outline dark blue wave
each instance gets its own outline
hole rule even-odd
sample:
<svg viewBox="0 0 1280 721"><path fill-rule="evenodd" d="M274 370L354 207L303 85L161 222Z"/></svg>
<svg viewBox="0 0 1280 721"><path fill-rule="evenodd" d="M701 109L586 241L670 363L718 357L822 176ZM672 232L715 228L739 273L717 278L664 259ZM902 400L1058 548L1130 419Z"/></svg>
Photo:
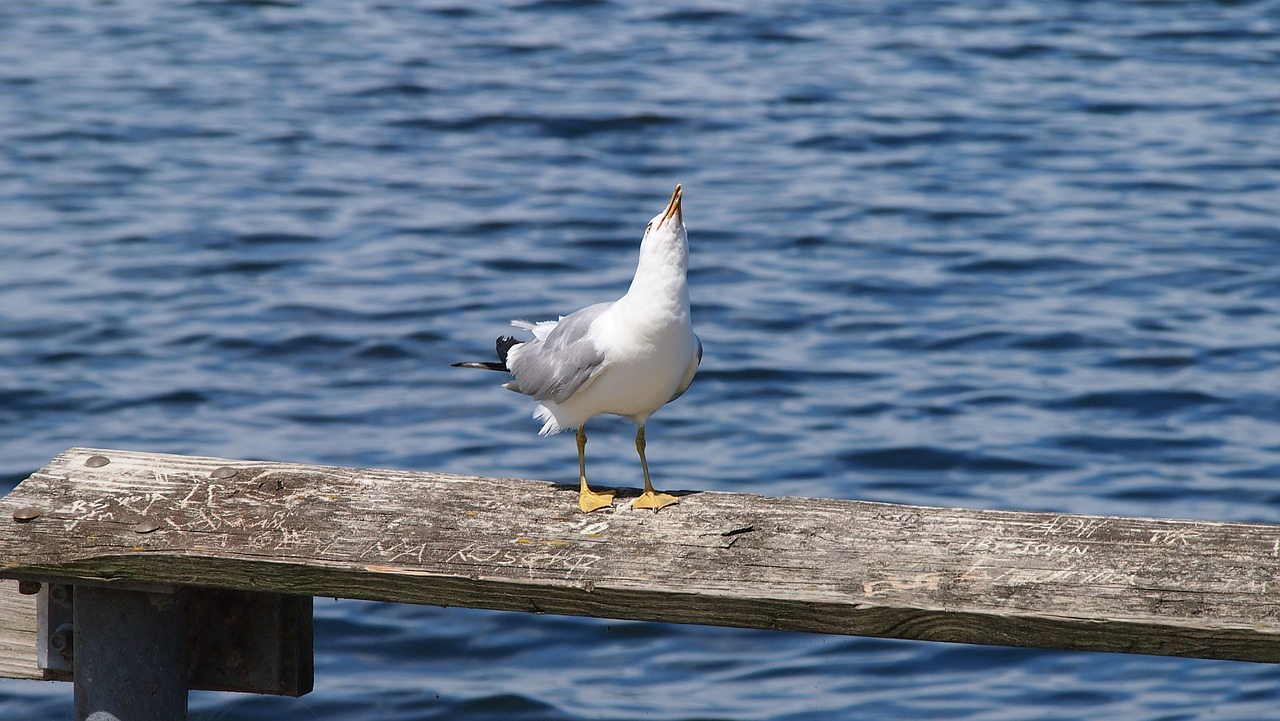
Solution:
<svg viewBox="0 0 1280 721"><path fill-rule="evenodd" d="M1156 389L1140 390L1118 390L1086 393L1066 398L1043 402L1044 407L1059 410L1101 410L1114 411L1138 417L1167 417L1173 414L1196 410L1201 410L1222 404L1224 399L1203 392Z"/></svg>
<svg viewBox="0 0 1280 721"><path fill-rule="evenodd" d="M906 471L962 471L976 473L1041 473L1062 470L1063 466L1023 459L953 450L929 446L909 446L903 447L867 450L841 454L838 458L846 467L863 470Z"/></svg>

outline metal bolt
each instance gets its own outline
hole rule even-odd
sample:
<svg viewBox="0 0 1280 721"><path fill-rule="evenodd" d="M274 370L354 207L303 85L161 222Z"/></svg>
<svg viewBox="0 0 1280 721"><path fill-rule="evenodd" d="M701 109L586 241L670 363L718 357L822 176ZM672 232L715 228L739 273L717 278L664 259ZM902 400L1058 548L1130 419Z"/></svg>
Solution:
<svg viewBox="0 0 1280 721"><path fill-rule="evenodd" d="M142 534L147 534L155 531L160 528L160 524L152 520L144 519L134 526L132 529L135 533Z"/></svg>
<svg viewBox="0 0 1280 721"><path fill-rule="evenodd" d="M64 623L56 629L49 639L49 646L58 653L65 659L69 661L72 659L74 650L74 631L72 623Z"/></svg>
<svg viewBox="0 0 1280 721"><path fill-rule="evenodd" d="M231 467L224 466L216 469L211 473L211 477L217 479L224 479L229 478L237 474L238 470Z"/></svg>
<svg viewBox="0 0 1280 721"><path fill-rule="evenodd" d="M37 581L24 580L19 581L18 590L19 594L24 595L34 595L39 593L41 587L41 583Z"/></svg>
<svg viewBox="0 0 1280 721"><path fill-rule="evenodd" d="M60 605L68 605L72 603L73 595L73 586L66 584L51 583L49 587L49 595L51 600Z"/></svg>
<svg viewBox="0 0 1280 721"><path fill-rule="evenodd" d="M245 659L243 655L236 650L229 649L224 652L223 658L223 662L226 667L232 669L238 669L244 665Z"/></svg>
<svg viewBox="0 0 1280 721"><path fill-rule="evenodd" d="M24 507L18 509L13 512L12 516L14 520L20 523L30 522L40 516L40 510L30 507Z"/></svg>
<svg viewBox="0 0 1280 721"><path fill-rule="evenodd" d="M101 455L93 455L85 460L85 466L92 468L102 467L109 464L109 459Z"/></svg>

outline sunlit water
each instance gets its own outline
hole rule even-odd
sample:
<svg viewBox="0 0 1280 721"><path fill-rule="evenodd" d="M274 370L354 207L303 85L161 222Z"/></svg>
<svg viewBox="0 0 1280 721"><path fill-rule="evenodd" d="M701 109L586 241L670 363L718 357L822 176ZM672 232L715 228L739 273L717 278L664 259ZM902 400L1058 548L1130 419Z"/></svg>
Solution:
<svg viewBox="0 0 1280 721"><path fill-rule="evenodd" d="M676 5L553 1L503 5L317 2L85 3L0 4L0 478L8 488L67 446L80 445L574 481L572 438L538 439L528 401L498 389L494 376L448 368L449 362L486 356L510 317L547 318L624 292L644 224L682 181L691 239L693 314L707 354L693 388L649 424L649 457L659 486L913 503L1280 522L1280 3L898 3ZM1252 664L987 648L317 600L316 692L299 700L193 693L196 719L1145 719L1259 719L1280 705L1280 671ZM592 437L592 472L600 484L639 485L629 426L600 420ZM70 685L0 681L0 718L69 718Z"/></svg>

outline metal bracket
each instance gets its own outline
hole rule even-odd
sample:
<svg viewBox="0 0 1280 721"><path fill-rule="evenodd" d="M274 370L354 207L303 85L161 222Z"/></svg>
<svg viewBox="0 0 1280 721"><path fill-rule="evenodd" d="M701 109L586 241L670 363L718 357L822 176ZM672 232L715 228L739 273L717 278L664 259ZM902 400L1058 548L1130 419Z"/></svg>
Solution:
<svg viewBox="0 0 1280 721"><path fill-rule="evenodd" d="M297 697L313 690L313 600L311 596L293 596L233 590L189 588L187 592L187 653L190 666L190 688L281 695Z"/></svg>
<svg viewBox="0 0 1280 721"><path fill-rule="evenodd" d="M309 596L298 596L200 588L174 589L186 597L186 654L188 661L188 688L199 690L217 690L293 696L307 694L313 686L313 599ZM57 582L41 582L37 600L37 662L48 680L74 681L74 616L75 585Z"/></svg>
<svg viewBox="0 0 1280 721"><path fill-rule="evenodd" d="M37 663L46 673L47 678L59 680L71 680L72 676L74 656L73 612L74 586L63 583L41 583L37 598Z"/></svg>

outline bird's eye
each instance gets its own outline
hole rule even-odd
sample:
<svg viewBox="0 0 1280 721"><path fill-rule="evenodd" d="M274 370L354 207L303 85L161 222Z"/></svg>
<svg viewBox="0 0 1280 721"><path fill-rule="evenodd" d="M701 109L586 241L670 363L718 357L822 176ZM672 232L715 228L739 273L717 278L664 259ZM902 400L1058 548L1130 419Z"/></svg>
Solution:
<svg viewBox="0 0 1280 721"><path fill-rule="evenodd" d="M646 225L645 233L647 234L651 231L652 227L652 222L651 222Z"/></svg>

